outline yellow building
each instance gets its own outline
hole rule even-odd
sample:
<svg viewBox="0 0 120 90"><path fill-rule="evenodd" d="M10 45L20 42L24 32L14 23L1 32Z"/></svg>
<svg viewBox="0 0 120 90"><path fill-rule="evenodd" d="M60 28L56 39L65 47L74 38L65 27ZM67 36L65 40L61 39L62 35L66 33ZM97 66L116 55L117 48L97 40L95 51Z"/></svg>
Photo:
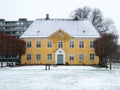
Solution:
<svg viewBox="0 0 120 90"><path fill-rule="evenodd" d="M99 64L99 57L95 55L94 48L94 40L100 36L99 34L89 21L85 20L83 21L79 20L63 19L36 19L31 25L24 33L20 38L24 39L26 42L26 54L24 54L21 58L21 64L70 64L74 65L75 64L86 65L90 65Z"/></svg>

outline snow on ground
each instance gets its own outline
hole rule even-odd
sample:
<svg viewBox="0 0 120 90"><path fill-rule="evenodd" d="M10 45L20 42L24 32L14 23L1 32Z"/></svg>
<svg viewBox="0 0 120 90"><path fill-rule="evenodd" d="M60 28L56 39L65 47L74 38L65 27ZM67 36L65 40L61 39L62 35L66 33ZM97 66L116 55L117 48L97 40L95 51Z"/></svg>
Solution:
<svg viewBox="0 0 120 90"><path fill-rule="evenodd" d="M103 68L94 67L90 66L51 66L51 70L45 70L45 66L26 66L9 68L9 67L0 68L0 90L120 90L120 64L116 64L118 65L113 65L113 69L111 70Z"/></svg>

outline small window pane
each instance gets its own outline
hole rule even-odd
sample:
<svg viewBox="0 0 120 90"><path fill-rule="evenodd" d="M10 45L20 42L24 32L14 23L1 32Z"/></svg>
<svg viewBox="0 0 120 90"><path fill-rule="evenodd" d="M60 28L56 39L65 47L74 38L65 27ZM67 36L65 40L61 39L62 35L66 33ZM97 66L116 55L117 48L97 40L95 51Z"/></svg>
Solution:
<svg viewBox="0 0 120 90"><path fill-rule="evenodd" d="M48 54L48 56L47 54L48 60L52 60L52 54Z"/></svg>
<svg viewBox="0 0 120 90"><path fill-rule="evenodd" d="M32 45L31 41L28 41L27 44L27 48L31 48Z"/></svg>
<svg viewBox="0 0 120 90"><path fill-rule="evenodd" d="M70 54L69 58L70 60L74 60L74 54Z"/></svg>
<svg viewBox="0 0 120 90"><path fill-rule="evenodd" d="M79 48L84 48L84 42L82 40L79 44Z"/></svg>
<svg viewBox="0 0 120 90"><path fill-rule="evenodd" d="M58 48L62 48L63 47L63 43L64 42L60 41L58 43Z"/></svg>
<svg viewBox="0 0 120 90"><path fill-rule="evenodd" d="M41 55L39 54L36 55L36 60L41 60Z"/></svg>
<svg viewBox="0 0 120 90"><path fill-rule="evenodd" d="M80 54L79 56L79 60L84 60L84 54Z"/></svg>
<svg viewBox="0 0 120 90"><path fill-rule="evenodd" d="M94 48L94 42L90 42L90 48Z"/></svg>
<svg viewBox="0 0 120 90"><path fill-rule="evenodd" d="M41 42L39 41L36 42L36 47L39 48L41 47Z"/></svg>
<svg viewBox="0 0 120 90"><path fill-rule="evenodd" d="M48 48L51 48L52 46L52 42L50 41L48 41Z"/></svg>
<svg viewBox="0 0 120 90"><path fill-rule="evenodd" d="M90 54L90 60L94 60L94 54Z"/></svg>
<svg viewBox="0 0 120 90"><path fill-rule="evenodd" d="M74 41L70 41L70 48L74 48Z"/></svg>
<svg viewBox="0 0 120 90"><path fill-rule="evenodd" d="M27 54L27 60L31 60L31 54Z"/></svg>

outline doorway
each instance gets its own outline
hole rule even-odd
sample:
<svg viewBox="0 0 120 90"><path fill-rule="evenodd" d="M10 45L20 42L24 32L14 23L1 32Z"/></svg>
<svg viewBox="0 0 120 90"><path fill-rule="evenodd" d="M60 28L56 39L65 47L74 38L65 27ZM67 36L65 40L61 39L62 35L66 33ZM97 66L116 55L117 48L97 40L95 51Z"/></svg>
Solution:
<svg viewBox="0 0 120 90"><path fill-rule="evenodd" d="M63 55L62 54L58 54L57 57L57 64L64 64L63 61Z"/></svg>
<svg viewBox="0 0 120 90"><path fill-rule="evenodd" d="M55 64L65 64L65 52L62 48L58 48L60 49L56 50L55 55L55 62L56 60Z"/></svg>

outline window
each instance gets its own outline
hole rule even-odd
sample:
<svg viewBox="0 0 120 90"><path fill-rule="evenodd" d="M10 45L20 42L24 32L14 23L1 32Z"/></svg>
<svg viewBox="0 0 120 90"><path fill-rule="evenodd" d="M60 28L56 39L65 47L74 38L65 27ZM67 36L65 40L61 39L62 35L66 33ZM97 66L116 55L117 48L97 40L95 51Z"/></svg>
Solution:
<svg viewBox="0 0 120 90"><path fill-rule="evenodd" d="M36 47L39 48L41 47L41 42L39 41L36 42Z"/></svg>
<svg viewBox="0 0 120 90"><path fill-rule="evenodd" d="M82 60L80 61L84 60L84 54L80 54L79 56L79 60Z"/></svg>
<svg viewBox="0 0 120 90"><path fill-rule="evenodd" d="M70 48L74 48L74 41L70 41Z"/></svg>
<svg viewBox="0 0 120 90"><path fill-rule="evenodd" d="M63 43L64 42L60 41L58 43L58 48L62 48L63 47Z"/></svg>
<svg viewBox="0 0 120 90"><path fill-rule="evenodd" d="M79 48L84 48L84 42L82 41L80 42L79 43Z"/></svg>
<svg viewBox="0 0 120 90"><path fill-rule="evenodd" d="M90 54L90 60L94 60L94 54Z"/></svg>
<svg viewBox="0 0 120 90"><path fill-rule="evenodd" d="M52 54L48 54L47 56L48 60L52 60Z"/></svg>
<svg viewBox="0 0 120 90"><path fill-rule="evenodd" d="M31 54L27 54L27 60L31 60Z"/></svg>
<svg viewBox="0 0 120 90"><path fill-rule="evenodd" d="M27 48L31 48L32 45L31 41L28 41L27 44Z"/></svg>
<svg viewBox="0 0 120 90"><path fill-rule="evenodd" d="M36 54L36 60L41 60L41 54Z"/></svg>
<svg viewBox="0 0 120 90"><path fill-rule="evenodd" d="M94 42L90 42L90 48L94 48Z"/></svg>
<svg viewBox="0 0 120 90"><path fill-rule="evenodd" d="M52 46L52 42L50 41L48 41L48 48L51 48Z"/></svg>
<svg viewBox="0 0 120 90"><path fill-rule="evenodd" d="M60 38L62 36L62 32L60 30L59 34Z"/></svg>
<svg viewBox="0 0 120 90"><path fill-rule="evenodd" d="M69 58L70 60L74 60L74 54L70 54Z"/></svg>

